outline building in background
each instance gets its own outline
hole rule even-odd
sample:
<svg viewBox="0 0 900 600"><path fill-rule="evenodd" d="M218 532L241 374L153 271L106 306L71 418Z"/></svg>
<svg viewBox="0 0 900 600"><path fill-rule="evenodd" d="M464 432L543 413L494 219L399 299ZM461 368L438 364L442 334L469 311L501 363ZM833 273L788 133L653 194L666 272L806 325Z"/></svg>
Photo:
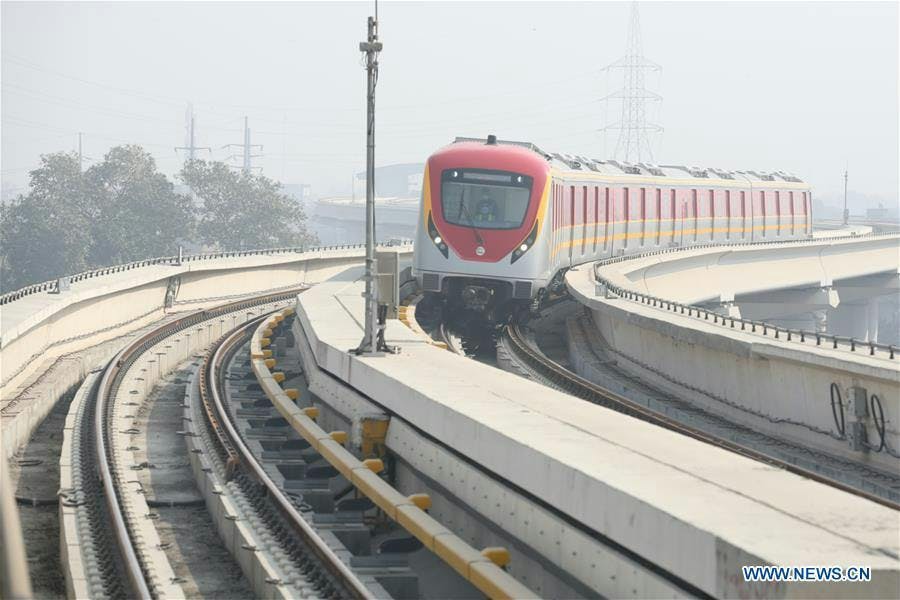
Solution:
<svg viewBox="0 0 900 600"><path fill-rule="evenodd" d="M412 239L415 233L424 169L424 163L405 163L375 168L376 200L376 237L378 241L388 241L392 239ZM330 197L321 198L314 201L307 213L310 219L310 227L323 245L346 244L356 244L365 242L365 172L354 175L354 187L350 196Z"/></svg>

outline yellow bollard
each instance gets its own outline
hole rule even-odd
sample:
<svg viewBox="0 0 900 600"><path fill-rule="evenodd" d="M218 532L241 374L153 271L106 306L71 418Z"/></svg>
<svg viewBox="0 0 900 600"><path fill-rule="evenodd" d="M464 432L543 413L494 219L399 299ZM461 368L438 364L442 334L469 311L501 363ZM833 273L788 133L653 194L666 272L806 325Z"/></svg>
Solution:
<svg viewBox="0 0 900 600"><path fill-rule="evenodd" d="M422 493L417 493L409 496L408 495L408 499L416 506L421 510L426 511L431 508L432 504L431 498L428 494Z"/></svg>
<svg viewBox="0 0 900 600"><path fill-rule="evenodd" d="M505 568L510 562L510 553L505 547L486 547L481 552L481 554L490 560L496 565L501 568Z"/></svg>
<svg viewBox="0 0 900 600"><path fill-rule="evenodd" d="M384 470L384 465L382 459L371 458L363 461L362 460L362 464L371 471L377 474Z"/></svg>

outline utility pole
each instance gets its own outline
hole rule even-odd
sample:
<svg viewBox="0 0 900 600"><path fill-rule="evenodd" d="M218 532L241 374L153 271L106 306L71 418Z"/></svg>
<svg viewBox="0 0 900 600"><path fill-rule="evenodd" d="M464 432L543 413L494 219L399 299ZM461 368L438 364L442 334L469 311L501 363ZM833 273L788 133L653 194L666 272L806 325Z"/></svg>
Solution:
<svg viewBox="0 0 900 600"><path fill-rule="evenodd" d="M631 11L631 19L627 39L626 55L602 69L607 72L616 69L623 70L623 88L604 97L602 101L621 100L621 119L617 122L603 127L600 131L618 130L619 134L614 153L614 158L628 162L653 161L649 134L662 132L663 127L646 121L646 102L651 101L661 101L661 96L645 88L645 71L661 71L660 65L643 57L638 2L632 2Z"/></svg>
<svg viewBox="0 0 900 600"><path fill-rule="evenodd" d="M248 122L248 117L244 116L244 140L243 144L227 144L222 148L237 147L242 148L242 164L241 169L243 173L248 174L252 171L252 159L263 156L260 154L252 154L252 149L255 148L262 150L263 146L258 144L251 144L251 134ZM227 160L239 157L232 154Z"/></svg>
<svg viewBox="0 0 900 600"><path fill-rule="evenodd" d="M844 178L844 198L843 221L843 225L849 225L849 211L847 201L848 179L848 169L849 168L845 167Z"/></svg>
<svg viewBox="0 0 900 600"><path fill-rule="evenodd" d="M186 146L178 147L175 148L176 153L180 150L187 151L187 162L193 161L196 157L196 150L206 150L211 152L211 148L207 147L197 147L195 141L195 118L191 104L190 106L189 104L187 116L187 141Z"/></svg>
<svg viewBox="0 0 900 600"><path fill-rule="evenodd" d="M83 164L82 141L83 136L82 132L78 132L77 137L78 135L78 155L79 171L83 173Z"/></svg>
<svg viewBox="0 0 900 600"><path fill-rule="evenodd" d="M365 53L367 76L367 149L366 194L366 235L365 314L364 337L355 352L359 354L373 354L384 348L384 342L378 332L378 304L376 280L377 272L375 253L375 198L374 175L375 137L375 91L378 75L378 56L383 47L382 43L378 41L377 28L377 0L375 6L375 17L368 17L368 40L359 44L360 51Z"/></svg>

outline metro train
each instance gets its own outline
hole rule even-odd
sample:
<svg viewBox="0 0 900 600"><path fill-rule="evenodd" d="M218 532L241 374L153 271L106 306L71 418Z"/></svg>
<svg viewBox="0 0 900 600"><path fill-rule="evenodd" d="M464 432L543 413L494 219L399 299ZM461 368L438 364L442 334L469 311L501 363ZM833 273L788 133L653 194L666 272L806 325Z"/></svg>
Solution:
<svg viewBox="0 0 900 600"><path fill-rule="evenodd" d="M460 138L428 157L424 173L421 206L415 242L413 272L428 301L440 303L444 314L452 313L496 325L538 310L544 301L564 287L562 276L569 267L616 256L669 247L798 239L812 235L811 188L794 175L782 172L730 171L720 169L603 161L567 154L547 153L530 143L497 140L493 135L486 139Z"/></svg>

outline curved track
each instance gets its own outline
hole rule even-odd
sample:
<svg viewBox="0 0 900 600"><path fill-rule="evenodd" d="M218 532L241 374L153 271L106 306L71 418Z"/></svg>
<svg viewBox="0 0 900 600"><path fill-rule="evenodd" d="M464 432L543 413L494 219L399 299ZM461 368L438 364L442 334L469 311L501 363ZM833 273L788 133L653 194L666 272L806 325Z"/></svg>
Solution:
<svg viewBox="0 0 900 600"><path fill-rule="evenodd" d="M162 598L183 595L159 558L160 548L152 548L144 533L153 514L141 512L134 499L145 492L131 474L139 466L129 462L133 448L126 446L137 429L127 427L124 423L132 423L138 402L117 402L117 397L128 373L138 360L167 338L207 321L294 296L302 289L299 288L230 303L213 309L194 312L158 327L126 346L107 365L98 381L95 377L77 414L73 444L73 454L78 462L73 467L75 487L67 497L64 493L63 502L83 510L78 534L91 563L85 565L92 597ZM155 366L163 371L161 363Z"/></svg>
<svg viewBox="0 0 900 600"><path fill-rule="evenodd" d="M590 381L560 365L534 348L518 325L512 324L507 327L500 341L504 349L519 366L530 375L548 385L596 404L602 405L713 445L777 467L865 498L896 510L900 510L900 504L894 501L833 479L760 451L714 435L703 429L691 426Z"/></svg>
<svg viewBox="0 0 900 600"><path fill-rule="evenodd" d="M327 598L371 598L372 594L354 573L317 534L285 492L269 476L261 463L244 442L226 405L226 370L233 358L249 339L263 316L237 328L225 336L208 352L200 371L200 396L209 425L214 433L219 455L228 467L228 476L249 493L249 486L256 486L262 490L261 514L268 512L268 520L277 515L277 521L290 531L281 541L288 555L300 558L305 568L304 575L316 587L319 596Z"/></svg>

